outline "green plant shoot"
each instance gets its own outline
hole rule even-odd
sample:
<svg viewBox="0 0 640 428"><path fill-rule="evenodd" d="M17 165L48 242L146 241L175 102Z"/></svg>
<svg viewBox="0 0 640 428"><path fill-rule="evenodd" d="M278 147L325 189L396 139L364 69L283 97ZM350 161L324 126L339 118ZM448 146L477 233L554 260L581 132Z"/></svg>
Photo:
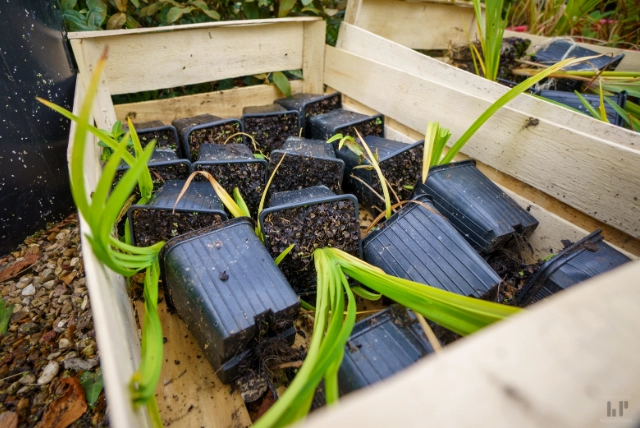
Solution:
<svg viewBox="0 0 640 428"><path fill-rule="evenodd" d="M11 317L13 313L14 308L14 304L7 306L6 301L0 296L0 337L6 334Z"/></svg>
<svg viewBox="0 0 640 428"><path fill-rule="evenodd" d="M471 42L473 60L479 62L484 73L484 77L490 80L495 81L498 75L502 42L507 23L506 19L502 18L504 4L504 0L485 0L485 21L482 20L482 13L480 0L473 0L473 3L481 46L482 56Z"/></svg>

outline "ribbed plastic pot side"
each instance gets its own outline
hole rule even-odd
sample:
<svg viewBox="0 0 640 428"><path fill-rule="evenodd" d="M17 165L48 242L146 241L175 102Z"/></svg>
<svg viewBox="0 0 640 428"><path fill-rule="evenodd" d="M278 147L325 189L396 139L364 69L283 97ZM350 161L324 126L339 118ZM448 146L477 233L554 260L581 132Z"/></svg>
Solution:
<svg viewBox="0 0 640 428"><path fill-rule="evenodd" d="M336 109L324 114L318 115L310 118L309 122L311 139L326 140L337 134L348 135L357 139L356 128L363 138L371 135L380 137L384 137L384 116L380 114L371 116L366 115L342 109ZM337 141L333 144L337 148L338 143Z"/></svg>

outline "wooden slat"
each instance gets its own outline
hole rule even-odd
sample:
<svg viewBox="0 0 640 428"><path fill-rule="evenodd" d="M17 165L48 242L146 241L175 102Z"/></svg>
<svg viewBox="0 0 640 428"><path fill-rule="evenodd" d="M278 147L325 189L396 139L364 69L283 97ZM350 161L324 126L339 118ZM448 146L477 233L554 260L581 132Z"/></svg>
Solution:
<svg viewBox="0 0 640 428"><path fill-rule="evenodd" d="M574 242L597 229L601 229L606 241L633 259L640 257L640 240L632 237L625 233L589 216L538 190L481 162L476 160L476 165L479 170L503 189L522 206L530 210L533 216L540 221L540 226L528 240L535 252L529 255L529 262L545 257L563 247L560 240L567 239ZM425 136L390 118L385 117L385 134L386 138L408 143L422 140ZM346 109L370 115L378 114L379 112L363 105L343 94L343 105ZM459 153L455 156L455 161L470 159L466 155ZM327 93L335 92L334 88L328 87ZM445 154L449 148L444 148Z"/></svg>
<svg viewBox="0 0 640 428"><path fill-rule="evenodd" d="M635 237L640 237L640 226L637 221L640 211L640 151L610 143L542 119L534 126L526 126L529 122L529 115L507 107L502 109L481 128L465 147L465 153L558 199L598 219ZM325 80L328 85L417 131L425 129L428 121L437 121L452 130L452 141L456 140L489 105L488 101L456 91L434 82L336 48L327 47L325 62Z"/></svg>
<svg viewBox="0 0 640 428"><path fill-rule="evenodd" d="M320 94L323 90L323 75L322 71L324 68L324 50L326 34L326 24L323 20L313 22L305 22L304 27L303 54L302 70L303 72L303 92L310 94Z"/></svg>
<svg viewBox="0 0 640 428"><path fill-rule="evenodd" d="M616 71L636 71L640 70L640 52L629 50L596 45L587 43L576 43L577 45L597 52L607 54L612 53L616 55L624 54L625 56L618 66L616 67ZM542 45L549 43L553 39L547 37L539 36L526 33L510 31L505 31L505 37L517 37L530 39L532 43L529 49L529 52L534 52Z"/></svg>
<svg viewBox="0 0 640 428"><path fill-rule="evenodd" d="M175 87L267 72L301 69L303 61L303 22L285 22L277 23L272 21L262 25L197 28L185 31L136 33L124 32L120 35L83 39L74 45L74 54L79 48L86 59L98 57L108 45L109 59L105 73L111 95ZM92 63L87 61L86 66L90 67Z"/></svg>
<svg viewBox="0 0 640 428"><path fill-rule="evenodd" d="M428 357L395 376L344 398L339 405L317 411L301 427L312 428L335 426L400 427L450 427L489 426L497 428L526 427L565 427L586 428L608 426L637 426L640 408L634 401L640 393L640 361L637 357L640 344L640 262L634 262L561 293L509 320L499 323L444 349L441 353ZM612 408L618 408L618 400L629 400L628 409L624 409L624 417L607 418L607 402L612 401Z"/></svg>
<svg viewBox="0 0 640 428"><path fill-rule="evenodd" d="M473 7L471 2L437 2L415 1L381 0L350 0L347 7L345 22L355 25L393 41L414 49L437 50L447 49L452 42L464 43L468 40L465 30L474 38L477 32Z"/></svg>
<svg viewBox="0 0 640 428"><path fill-rule="evenodd" d="M167 124L176 119L207 113L222 117L241 117L243 107L271 104L274 100L285 96L273 85L258 85L253 86L165 99L144 102L115 105L115 112L118 120L123 120L127 117L131 117L134 122L143 122L153 120L160 120ZM290 82L293 94L302 92L303 82L298 80Z"/></svg>
<svg viewBox="0 0 640 428"><path fill-rule="evenodd" d="M343 24L336 47L412 74L452 88L456 93L461 92L492 102L508 91L506 87L431 58L372 33L352 25ZM519 96L508 105L513 109L519 110L533 116L551 121L563 126L567 126L599 138L640 150L640 134L626 129L599 121L587 115L578 113L530 96ZM370 50L369 46L377 46Z"/></svg>

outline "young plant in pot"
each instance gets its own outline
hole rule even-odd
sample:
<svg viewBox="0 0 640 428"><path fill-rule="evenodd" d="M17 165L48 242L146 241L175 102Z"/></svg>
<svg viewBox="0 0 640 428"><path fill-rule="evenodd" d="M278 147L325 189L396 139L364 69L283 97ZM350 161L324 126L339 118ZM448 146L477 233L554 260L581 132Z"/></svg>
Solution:
<svg viewBox="0 0 640 428"><path fill-rule="evenodd" d="M230 136L235 135L234 143L243 143L243 138L241 134L244 130L241 120L235 119L224 119L208 114L204 114L193 117L173 120L172 124L177 129L184 147L187 152L186 155L191 162L196 162L198 159L200 145L205 143L216 144L225 144L228 140Z"/></svg>
<svg viewBox="0 0 640 428"><path fill-rule="evenodd" d="M243 110L242 122L244 126L244 132L252 136L257 145L256 149L268 156L274 150L280 149L288 137L298 135L300 130L299 119L299 113L295 110L288 110L277 104L270 104L272 105L244 107Z"/></svg>

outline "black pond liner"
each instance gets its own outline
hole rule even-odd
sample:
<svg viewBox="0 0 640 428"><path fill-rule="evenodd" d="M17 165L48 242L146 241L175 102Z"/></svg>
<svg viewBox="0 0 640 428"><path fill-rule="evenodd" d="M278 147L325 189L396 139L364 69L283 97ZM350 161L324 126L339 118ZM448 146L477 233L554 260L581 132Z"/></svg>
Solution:
<svg viewBox="0 0 640 428"><path fill-rule="evenodd" d="M573 57L578 58L600 55L600 53L580 46L565 40L556 40L546 46L539 49L533 56L534 61L547 66L553 65L567 58ZM625 55L621 54L613 57L605 55L588 61L563 68L563 70L583 70L590 71L595 69L601 70L608 66L607 71L613 71Z"/></svg>
<svg viewBox="0 0 640 428"><path fill-rule="evenodd" d="M299 113L295 110L288 110L277 104L272 104L264 106L259 106L245 107L243 110L242 122L244 127L244 132L253 136L259 149L268 156L273 150L280 149L289 136L298 136L300 127L299 124ZM245 140L246 144L253 150L253 144L247 137ZM271 125L276 122L275 127Z"/></svg>
<svg viewBox="0 0 640 428"><path fill-rule="evenodd" d="M343 160L337 158L334 147L322 140L316 140L294 137L289 137L280 150L276 150L272 152L269 163L269 177L285 153L285 157L272 181L270 190L278 192L282 191L297 190L314 186L324 185L337 194L341 193L345 164ZM327 177L318 178L324 173Z"/></svg>
<svg viewBox="0 0 640 428"><path fill-rule="evenodd" d="M356 323L344 351L344 357L338 372L339 395L344 395L376 383L393 375L412 365L420 359L434 352L413 312L398 305L395 305Z"/></svg>
<svg viewBox="0 0 640 428"><path fill-rule="evenodd" d="M303 135L308 138L312 138L309 129L309 119L319 114L323 114L335 109L342 108L342 103L341 94L337 92L326 95L302 94L295 94L290 97L275 100L274 103L279 105L288 110L296 110L299 114L299 127L303 128Z"/></svg>
<svg viewBox="0 0 640 428"><path fill-rule="evenodd" d="M357 199L351 194L337 195L325 186L313 186L305 189L274 193L271 197L269 206L260 213L259 220L261 229L264 235L264 245L274 259L292 242L283 243L281 248L274 249L270 243L273 239L265 225L265 219L269 216L284 215L284 212L301 207L308 207L335 202L352 202L354 210L352 219L355 225L354 229L357 234L357 246L352 251L347 249L348 253L362 258L362 241L360 237L360 225ZM301 295L314 294L316 286L316 277L314 265L310 262L308 269L290 274L287 278L296 292ZM295 247L280 263L280 268L284 271L297 251ZM317 216L315 222L318 226L318 232L323 224L322 219ZM317 231L310 229L302 231L311 234ZM322 247L331 245L319 243Z"/></svg>
<svg viewBox="0 0 640 428"><path fill-rule="evenodd" d="M605 242L600 230L598 229L576 243L566 248L544 264L516 297L518 305L523 306L531 304L543 299L557 292L564 290L577 284L613 269L630 261L628 257L611 247Z"/></svg>
<svg viewBox="0 0 640 428"><path fill-rule="evenodd" d="M426 194L432 197L435 206L440 213L450 220L452 224L469 243L480 253L484 255L500 248L516 236L527 237L538 227L538 221L477 169L473 159L437 166L430 169L426 184L417 185L414 194Z"/></svg>
<svg viewBox="0 0 640 428"><path fill-rule="evenodd" d="M344 146L336 155L345 162L345 169L344 192L355 194L361 206L370 210L375 206L384 208L384 203L373 193L369 187L373 188L382 196L382 192L376 170L360 168L353 169L357 166L369 162L361 161L360 157ZM408 155L411 150L418 148L421 153L415 167L418 173L408 181L400 184L414 186L421 175L422 155L422 148L424 140L409 144L373 136L369 136L364 138L372 152L378 151L379 158L378 162L385 178L390 181L390 176L400 169L404 171L407 168L387 168L386 163L399 156ZM399 188L394 188L400 199L405 201L410 195L410 191ZM354 179L351 174L360 179Z"/></svg>
<svg viewBox="0 0 640 428"><path fill-rule="evenodd" d="M256 214L266 181L268 164L266 160L254 158L252 150L243 144L228 144L224 145L212 144L202 144L200 148L198 161L193 164L193 171L203 170L210 173L231 196L234 187L238 187L252 215ZM246 174L233 170L243 165L247 168ZM197 176L196 181L207 181L205 177Z"/></svg>
<svg viewBox="0 0 640 428"><path fill-rule="evenodd" d="M172 125L166 125L160 120L138 123L134 123L135 130L139 137L141 145L143 148L154 139L156 139L155 149L160 150L165 150L169 149L173 151L178 158L188 158L188 149L180 139L176 128ZM125 122L123 126L124 131L128 130L128 126Z"/></svg>
<svg viewBox="0 0 640 428"><path fill-rule="evenodd" d="M320 140L326 140L339 133L357 138L356 134L352 129L354 128L358 130L363 138L370 135L384 137L384 116L381 114L370 116L342 109L337 109L327 113L315 116L310 119L310 138ZM337 148L338 143L337 141L333 144ZM370 129L364 129L369 125Z"/></svg>
<svg viewBox="0 0 640 428"><path fill-rule="evenodd" d="M591 115L575 93L563 91L547 90L541 90L535 95L564 104L577 110L591 117ZM605 103L605 109L609 122L620 127L624 124L624 120L609 104ZM595 94L582 94L589 104L598 111L600 104L600 96ZM612 97L608 97L622 108L625 106L627 97L626 91L624 91Z"/></svg>
<svg viewBox="0 0 640 428"><path fill-rule="evenodd" d="M259 339L280 335L291 343L291 328L298 312L300 304L296 295L255 233L253 222L245 218L228 220L222 227L213 227L187 234L169 241L162 250L160 257L163 284L168 305L175 310L186 324L214 369L223 382L230 382L235 376L239 365Z"/></svg>
<svg viewBox="0 0 640 428"><path fill-rule="evenodd" d="M224 221L227 217L222 203L209 183L199 182L192 182L189 187L176 206L175 212L190 215L196 214L201 215L208 215L215 219L218 223ZM136 217L139 211L149 211L153 210L164 211L167 216L171 214L175 203L186 181L180 180L169 180L156 192L146 204L142 205L135 204L130 207L127 212L127 216L129 220L129 226L133 245L141 244L139 237L141 231L136 229ZM169 240L175 236L164 236L162 240ZM177 228L182 228L180 224ZM149 245L152 243L147 243L144 245Z"/></svg>
<svg viewBox="0 0 640 428"><path fill-rule="evenodd" d="M427 205L430 209L416 203L409 202L382 224L381 228L370 233L363 239L364 258L367 262L382 269L385 273L466 296L486 297L501 280L488 264L455 229L447 219L438 213L430 197L422 194L413 199Z"/></svg>
<svg viewBox="0 0 640 428"><path fill-rule="evenodd" d="M198 150L200 145L204 143L220 144L224 144L228 137L238 132L244 132L244 128L242 122L238 119L225 119L208 114L204 114L193 117L173 120L172 124L177 130L179 134L184 148L186 157L193 162L198 161ZM233 132L229 131L218 135L219 136L209 138L205 141L192 142L191 138L194 131L219 128L226 126L230 126L237 129ZM243 136L238 136L236 141L229 141L229 143L238 142L244 142Z"/></svg>

